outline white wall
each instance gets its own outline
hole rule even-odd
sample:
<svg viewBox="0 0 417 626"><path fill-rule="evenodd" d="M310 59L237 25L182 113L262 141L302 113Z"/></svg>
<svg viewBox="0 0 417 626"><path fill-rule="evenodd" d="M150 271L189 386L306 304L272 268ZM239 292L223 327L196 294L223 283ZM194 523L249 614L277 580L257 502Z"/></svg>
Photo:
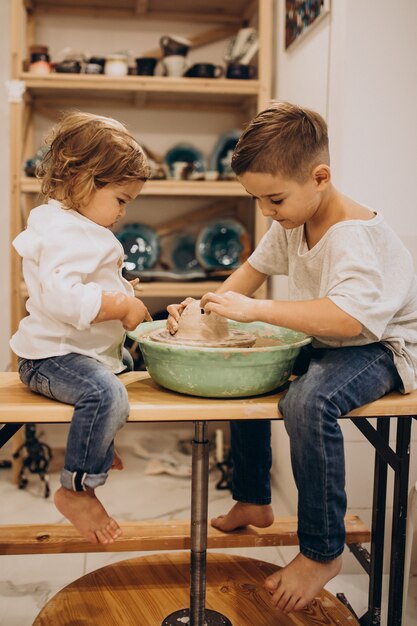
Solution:
<svg viewBox="0 0 417 626"><path fill-rule="evenodd" d="M9 222L10 207L9 156L9 106L7 100L5 81L9 78L10 58L10 49L9 28L2 28L2 35L0 39L0 135L1 139L0 148L0 188L2 192L2 197L0 203L0 371L6 371L9 361L8 341L10 334L10 313L9 294L10 290L9 269ZM5 25L10 23L9 11L10 7L9 0L0 2L0 24Z"/></svg>
<svg viewBox="0 0 417 626"><path fill-rule="evenodd" d="M285 52L283 39L278 37L275 85L277 98L294 102L317 110L327 119L329 126L333 180L337 188L353 198L379 210L403 240L417 261L417 214L415 185L417 170L417 123L416 119L417 73L415 62L417 55L417 3L413 0L333 0L331 14L289 51ZM349 507L369 523L374 454L371 447L350 422L343 424L346 445L347 485ZM290 512L296 512L296 495L289 462L288 440L282 423L274 423L274 477ZM278 34L283 33L284 0L276 0ZM417 442L414 434L411 475L414 482L417 478ZM279 280L274 283L274 295L279 298L285 292L285 282ZM413 560L413 569L417 572L417 545ZM348 568L355 566L348 561Z"/></svg>

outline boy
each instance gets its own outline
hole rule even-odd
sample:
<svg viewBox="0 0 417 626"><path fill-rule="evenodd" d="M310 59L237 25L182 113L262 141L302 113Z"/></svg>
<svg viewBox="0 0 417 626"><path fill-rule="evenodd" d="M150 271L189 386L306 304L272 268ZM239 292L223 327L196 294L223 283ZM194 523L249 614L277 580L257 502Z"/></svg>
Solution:
<svg viewBox="0 0 417 626"><path fill-rule="evenodd" d="M244 322L262 321L304 332L313 337L312 344L302 349L294 372L299 375L279 404L290 440L292 467L298 491L298 530L300 552L290 564L267 579L265 584L276 607L286 613L303 609L340 570L345 539L344 520L346 505L343 438L337 419L356 407L372 401L395 389L408 393L417 387L417 282L410 254L379 214L341 194L332 184L326 123L317 113L288 103L276 103L255 117L240 138L232 159L232 166L241 184L257 200L262 213L272 219L272 225L248 260L226 280L216 293L208 293L201 299L201 306L233 320ZM231 424L234 466L233 497L237 502L228 514L212 521L212 525L226 532L249 523L264 528L272 523L269 476L271 461L269 423L236 422ZM249 298L270 274L289 276L289 301L253 299ZM186 305L186 300L180 305L170 305L169 331L175 332L179 316Z"/></svg>

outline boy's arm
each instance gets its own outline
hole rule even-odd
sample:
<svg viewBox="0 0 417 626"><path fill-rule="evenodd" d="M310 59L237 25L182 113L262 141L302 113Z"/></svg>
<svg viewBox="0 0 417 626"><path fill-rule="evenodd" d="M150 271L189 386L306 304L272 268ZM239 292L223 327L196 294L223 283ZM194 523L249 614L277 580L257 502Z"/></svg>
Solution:
<svg viewBox="0 0 417 626"><path fill-rule="evenodd" d="M252 296L259 287L263 284L267 277L268 276L255 269L246 261L246 262L233 272L220 286L215 293L222 294L228 291L231 291L248 296Z"/></svg>
<svg viewBox="0 0 417 626"><path fill-rule="evenodd" d="M231 274L219 287L215 293L221 294L227 291L232 291L247 295L252 295L263 283L268 276L255 270L247 261ZM178 330L178 322L183 311L189 303L193 301L193 298L187 298L178 304L172 304L167 307L169 315L167 322L167 328L172 335Z"/></svg>
<svg viewBox="0 0 417 626"><path fill-rule="evenodd" d="M261 321L303 332L309 335L319 337L353 337L359 335L363 329L360 322L345 312L327 298L305 301L257 300L229 291L222 294L218 293L209 293L204 296L200 304L206 311L213 311L230 319L243 322Z"/></svg>

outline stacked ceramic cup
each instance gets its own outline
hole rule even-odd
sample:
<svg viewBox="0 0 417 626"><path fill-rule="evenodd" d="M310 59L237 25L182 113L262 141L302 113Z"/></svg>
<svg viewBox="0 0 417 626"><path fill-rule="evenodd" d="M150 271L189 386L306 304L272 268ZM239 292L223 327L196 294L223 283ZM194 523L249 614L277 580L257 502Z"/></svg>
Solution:
<svg viewBox="0 0 417 626"><path fill-rule="evenodd" d="M188 66L186 58L191 45L190 40L176 35L163 35L160 40L160 45L163 55L162 65L166 76L175 77L183 76Z"/></svg>

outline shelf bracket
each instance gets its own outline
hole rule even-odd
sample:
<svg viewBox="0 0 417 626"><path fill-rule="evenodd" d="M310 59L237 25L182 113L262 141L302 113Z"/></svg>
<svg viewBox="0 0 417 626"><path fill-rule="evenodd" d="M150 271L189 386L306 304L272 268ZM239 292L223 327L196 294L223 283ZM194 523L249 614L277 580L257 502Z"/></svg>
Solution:
<svg viewBox="0 0 417 626"><path fill-rule="evenodd" d="M26 90L26 82L19 80L6 80L6 85L8 96L8 103L22 103L24 94Z"/></svg>

